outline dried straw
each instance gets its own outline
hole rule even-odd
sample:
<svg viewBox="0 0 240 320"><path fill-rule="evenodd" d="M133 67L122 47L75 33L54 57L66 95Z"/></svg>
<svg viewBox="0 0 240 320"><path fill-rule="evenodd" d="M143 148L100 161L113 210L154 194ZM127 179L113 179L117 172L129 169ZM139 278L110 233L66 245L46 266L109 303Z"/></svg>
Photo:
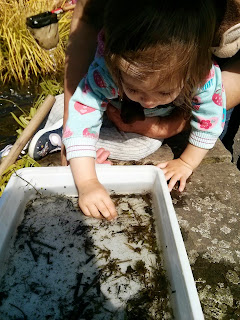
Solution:
<svg viewBox="0 0 240 320"><path fill-rule="evenodd" d="M26 25L26 18L43 12L53 10L53 2L46 0L10 0L0 0L0 15L1 19L0 26L0 42L1 46L0 57L0 82L5 83L18 82L21 84L25 84L30 83L33 78L42 76L43 77L50 74L53 79L55 74L58 74L63 71L65 52L68 36L69 34L72 12L65 12L59 22L59 32L60 40L56 48L48 51L41 48L30 33Z"/></svg>

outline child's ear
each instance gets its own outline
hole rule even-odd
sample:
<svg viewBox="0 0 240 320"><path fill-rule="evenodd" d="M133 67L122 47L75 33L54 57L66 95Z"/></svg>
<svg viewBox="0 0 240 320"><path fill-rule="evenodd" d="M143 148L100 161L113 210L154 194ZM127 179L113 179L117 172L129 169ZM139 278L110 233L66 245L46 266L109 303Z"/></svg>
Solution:
<svg viewBox="0 0 240 320"><path fill-rule="evenodd" d="M142 121L145 120L145 116L143 108L139 103L135 102L125 98L123 98L123 99L121 102L121 118L124 123L129 124L130 124L138 120L138 121Z"/></svg>

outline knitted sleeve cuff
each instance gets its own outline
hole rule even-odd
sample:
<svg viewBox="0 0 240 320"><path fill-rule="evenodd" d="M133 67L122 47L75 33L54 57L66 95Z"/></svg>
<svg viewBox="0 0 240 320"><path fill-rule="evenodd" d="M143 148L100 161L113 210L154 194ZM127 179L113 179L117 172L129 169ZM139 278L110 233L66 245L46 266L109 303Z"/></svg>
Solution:
<svg viewBox="0 0 240 320"><path fill-rule="evenodd" d="M91 157L96 158L96 140L92 138L82 138L74 137L76 138L67 139L69 138L63 139L63 140L66 150L67 160L69 160L73 158L82 157Z"/></svg>
<svg viewBox="0 0 240 320"><path fill-rule="evenodd" d="M213 148L218 138L218 136L215 136L211 134L200 131L192 131L190 134L189 139L189 143L197 147L205 149L209 149Z"/></svg>

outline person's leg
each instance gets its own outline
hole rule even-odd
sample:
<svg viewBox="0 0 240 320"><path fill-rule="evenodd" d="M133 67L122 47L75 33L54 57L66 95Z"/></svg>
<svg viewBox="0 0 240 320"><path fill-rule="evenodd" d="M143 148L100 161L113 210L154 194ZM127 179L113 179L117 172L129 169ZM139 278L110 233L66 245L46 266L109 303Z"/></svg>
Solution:
<svg viewBox="0 0 240 320"><path fill-rule="evenodd" d="M226 92L227 106L227 110L231 109L240 104L240 52L238 52L235 56L228 60L227 62L220 65L222 72L222 81Z"/></svg>
<svg viewBox="0 0 240 320"><path fill-rule="evenodd" d="M228 128L230 121L234 108L227 110L226 114L226 118L225 122L224 129L219 138L221 139L219 140L223 140L228 130Z"/></svg>
<svg viewBox="0 0 240 320"><path fill-rule="evenodd" d="M220 137L225 147L233 154L234 151L233 148L234 143L236 134L238 131L240 123L240 52L230 59L225 63L223 63L221 67L222 71L222 79L224 87L226 91L227 105L227 110L226 123L223 132ZM240 168L240 149L238 151L239 158L237 164L238 168Z"/></svg>
<svg viewBox="0 0 240 320"><path fill-rule="evenodd" d="M96 146L98 148L96 149L103 148L109 152L109 158L112 159L129 161L133 160L138 161L155 152L162 144L163 140L159 139L155 139L149 138L145 136L133 133L128 133L118 130L111 121L107 117L105 113L102 127L100 132L100 136Z"/></svg>
<svg viewBox="0 0 240 320"><path fill-rule="evenodd" d="M228 149L233 155L233 147L236 134L238 131L240 123L240 105L236 107L232 109L231 109L227 111L232 113L231 114L225 133L221 139L226 149ZM238 150L239 156L240 154L240 150Z"/></svg>

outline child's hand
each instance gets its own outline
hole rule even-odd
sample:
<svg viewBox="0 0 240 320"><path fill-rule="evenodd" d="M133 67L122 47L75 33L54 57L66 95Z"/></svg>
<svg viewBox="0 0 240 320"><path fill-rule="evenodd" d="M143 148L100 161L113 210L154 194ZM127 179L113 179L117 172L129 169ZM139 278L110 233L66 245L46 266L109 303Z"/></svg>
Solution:
<svg viewBox="0 0 240 320"><path fill-rule="evenodd" d="M93 217L98 219L105 218L108 220L111 220L117 217L117 213L115 207L115 206L106 190L100 183L97 179L90 179L90 180L85 181L84 187L83 184L79 190L79 205L81 209L86 216Z"/></svg>
<svg viewBox="0 0 240 320"><path fill-rule="evenodd" d="M170 192L171 191L176 183L178 182L176 181L180 181L179 191L181 192L185 189L186 181L192 173L193 169L190 165L178 158L178 159L171 160L163 163L158 164L157 167L158 167L162 169L167 181L170 180L168 184L168 188Z"/></svg>
<svg viewBox="0 0 240 320"><path fill-rule="evenodd" d="M103 148L101 148L96 151L96 163L99 164L110 164L111 166L112 162L109 160L107 160L110 154L111 153Z"/></svg>

